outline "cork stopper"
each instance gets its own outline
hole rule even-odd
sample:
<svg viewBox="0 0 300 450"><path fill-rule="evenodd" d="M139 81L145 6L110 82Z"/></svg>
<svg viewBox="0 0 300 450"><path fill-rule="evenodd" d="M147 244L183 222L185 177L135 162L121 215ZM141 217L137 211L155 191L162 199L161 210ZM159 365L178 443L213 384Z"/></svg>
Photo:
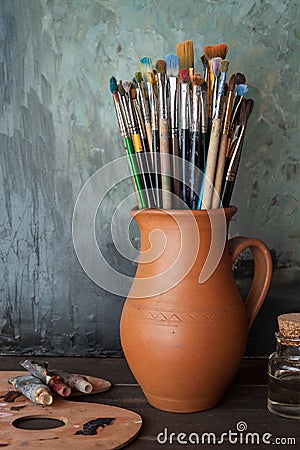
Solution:
<svg viewBox="0 0 300 450"><path fill-rule="evenodd" d="M285 314L278 316L278 322L280 334L284 337L288 339L300 339L300 313L287 313L289 314Z"/></svg>

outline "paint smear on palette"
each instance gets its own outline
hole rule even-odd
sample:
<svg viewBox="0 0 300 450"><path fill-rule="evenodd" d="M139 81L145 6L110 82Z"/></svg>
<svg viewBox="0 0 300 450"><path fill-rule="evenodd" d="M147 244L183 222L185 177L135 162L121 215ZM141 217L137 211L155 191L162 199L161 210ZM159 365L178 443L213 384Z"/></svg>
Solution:
<svg viewBox="0 0 300 450"><path fill-rule="evenodd" d="M78 430L75 434L78 435L95 435L97 434L97 430L99 427L104 428L112 423L115 419L113 418L98 418L93 420L92 420L85 423L82 430Z"/></svg>

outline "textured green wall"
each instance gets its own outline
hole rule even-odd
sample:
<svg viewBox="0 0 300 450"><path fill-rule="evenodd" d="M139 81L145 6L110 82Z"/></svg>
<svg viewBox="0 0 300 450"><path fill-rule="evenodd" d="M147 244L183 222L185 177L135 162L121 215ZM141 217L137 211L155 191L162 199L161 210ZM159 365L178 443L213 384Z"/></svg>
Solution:
<svg viewBox="0 0 300 450"><path fill-rule="evenodd" d="M295 279L295 267L299 265L299 94L299 41L300 37L299 4L297 0L248 1L162 0L0 0L1 28L0 64L1 158L0 183L2 190L0 201L0 344L0 352L32 351L56 354L96 354L120 350L118 326L123 299L109 294L95 285L81 269L73 249L71 228L72 214L77 196L86 180L100 167L123 154L122 145L118 135L108 82L111 75L126 79L139 69L138 61L141 56L151 56L154 61L175 50L176 42L193 38L196 49L197 70L202 70L199 61L204 45L227 42L229 46L230 72L239 71L246 74L251 96L255 101L255 109L250 121L233 202L239 207L239 213L231 229L232 234L251 235L262 239L275 251L278 267L288 267L279 280ZM110 234L110 222L114 207L132 189L129 182L110 194L103 206L99 234L106 257L127 272L134 273L134 267L116 256ZM122 216L118 232L122 235Z"/></svg>

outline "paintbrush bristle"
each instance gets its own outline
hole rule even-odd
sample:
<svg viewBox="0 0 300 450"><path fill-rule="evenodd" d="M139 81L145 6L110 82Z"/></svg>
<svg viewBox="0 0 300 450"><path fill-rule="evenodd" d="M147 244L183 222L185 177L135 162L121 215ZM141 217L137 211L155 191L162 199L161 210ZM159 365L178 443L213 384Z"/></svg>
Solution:
<svg viewBox="0 0 300 450"><path fill-rule="evenodd" d="M243 98L241 104L240 109L237 120L237 124L240 125L245 126L253 109L254 103L255 102L251 99L247 99Z"/></svg>
<svg viewBox="0 0 300 450"><path fill-rule="evenodd" d="M236 73L236 77L235 81L237 85L242 84L246 84L246 78L244 74L238 72Z"/></svg>
<svg viewBox="0 0 300 450"><path fill-rule="evenodd" d="M144 57L140 59L140 66L143 79L145 82L149 82L149 72L152 72L152 63L151 58L147 57Z"/></svg>
<svg viewBox="0 0 300 450"><path fill-rule="evenodd" d="M246 110L247 120L248 120L251 114L254 107L254 100L252 99L247 99L246 102L247 102L246 106Z"/></svg>
<svg viewBox="0 0 300 450"><path fill-rule="evenodd" d="M180 60L178 55L173 53L169 53L171 54L166 55L165 59L166 65L166 72L168 77L178 77L179 70Z"/></svg>
<svg viewBox="0 0 300 450"><path fill-rule="evenodd" d="M166 72L166 62L163 60L161 59L156 61L156 68L159 74L160 73L165 74Z"/></svg>
<svg viewBox="0 0 300 450"><path fill-rule="evenodd" d="M149 75L151 85L153 86L155 85L157 80L156 76L154 72L150 72Z"/></svg>
<svg viewBox="0 0 300 450"><path fill-rule="evenodd" d="M179 74L181 82L185 83L189 83L190 79L190 74L189 69L180 69L179 72Z"/></svg>
<svg viewBox="0 0 300 450"><path fill-rule="evenodd" d="M204 82L201 84L201 90L203 91L207 91L207 83L203 77Z"/></svg>
<svg viewBox="0 0 300 450"><path fill-rule="evenodd" d="M205 84L205 79L203 78L201 74L197 73L191 78L192 84L194 86L202 86L204 82Z"/></svg>
<svg viewBox="0 0 300 450"><path fill-rule="evenodd" d="M227 55L228 51L228 44L223 43L213 46L205 46L204 49L204 54L207 59L210 60L216 57L220 57L223 59L225 59Z"/></svg>
<svg viewBox="0 0 300 450"><path fill-rule="evenodd" d="M118 91L121 96L124 96L125 95L125 91L123 86L122 85L122 81L120 81L118 85Z"/></svg>
<svg viewBox="0 0 300 450"><path fill-rule="evenodd" d="M245 84L240 84L238 85L237 86L237 95L240 96L244 96L248 91L249 90L247 85Z"/></svg>
<svg viewBox="0 0 300 450"><path fill-rule="evenodd" d="M109 81L110 89L110 90L112 94L118 90L118 86L116 78L113 76L112 76Z"/></svg>
<svg viewBox="0 0 300 450"><path fill-rule="evenodd" d="M229 80L229 85L228 90L230 91L234 91L235 87L235 74L232 74Z"/></svg>
<svg viewBox="0 0 300 450"><path fill-rule="evenodd" d="M181 69L194 68L194 45L192 40L188 40L176 44L176 53L180 59L180 63L179 68Z"/></svg>
<svg viewBox="0 0 300 450"><path fill-rule="evenodd" d="M132 85L132 82L129 80L123 80L122 83L122 85L126 93L129 93Z"/></svg>
<svg viewBox="0 0 300 450"><path fill-rule="evenodd" d="M136 72L135 75L135 79L137 83L141 83L143 81L143 77L141 72Z"/></svg>
<svg viewBox="0 0 300 450"><path fill-rule="evenodd" d="M206 57L204 56L206 55L202 55L201 57L201 61L205 72L205 70L206 70L208 66L208 62Z"/></svg>
<svg viewBox="0 0 300 450"><path fill-rule="evenodd" d="M120 100L119 95L117 91L114 91L113 93L114 99L116 103L120 103Z"/></svg>
<svg viewBox="0 0 300 450"><path fill-rule="evenodd" d="M221 59L220 57L216 57L211 60L212 69L215 77L218 77L220 74L220 65Z"/></svg>
<svg viewBox="0 0 300 450"><path fill-rule="evenodd" d="M227 72L228 70L229 64L229 60L225 59L223 59L222 61L221 59L220 66L220 71L223 72Z"/></svg>
<svg viewBox="0 0 300 450"><path fill-rule="evenodd" d="M137 96L137 91L135 87L133 86L131 86L130 91L131 98L134 100L136 100Z"/></svg>

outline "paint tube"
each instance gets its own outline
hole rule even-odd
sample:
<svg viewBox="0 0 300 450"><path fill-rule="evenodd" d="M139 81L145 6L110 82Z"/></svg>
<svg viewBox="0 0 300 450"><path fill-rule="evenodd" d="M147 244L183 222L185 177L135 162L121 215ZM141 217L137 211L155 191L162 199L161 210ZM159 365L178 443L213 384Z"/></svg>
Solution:
<svg viewBox="0 0 300 450"><path fill-rule="evenodd" d="M83 393L88 394L92 392L93 388L92 384L88 382L87 378L81 375L64 372L59 370L55 370L55 373L61 376L67 385L68 384L71 388Z"/></svg>
<svg viewBox="0 0 300 450"><path fill-rule="evenodd" d="M43 384L40 379L30 374L26 374L28 375L13 377L9 379L9 383L13 385L13 387L19 391L35 404L40 404L48 406L52 404L53 398L48 387Z"/></svg>
<svg viewBox="0 0 300 450"><path fill-rule="evenodd" d="M20 364L33 375L37 377L59 395L63 397L68 397L71 393L71 388L66 383L62 377L48 370L48 363L44 361L40 362L27 360L23 360Z"/></svg>

